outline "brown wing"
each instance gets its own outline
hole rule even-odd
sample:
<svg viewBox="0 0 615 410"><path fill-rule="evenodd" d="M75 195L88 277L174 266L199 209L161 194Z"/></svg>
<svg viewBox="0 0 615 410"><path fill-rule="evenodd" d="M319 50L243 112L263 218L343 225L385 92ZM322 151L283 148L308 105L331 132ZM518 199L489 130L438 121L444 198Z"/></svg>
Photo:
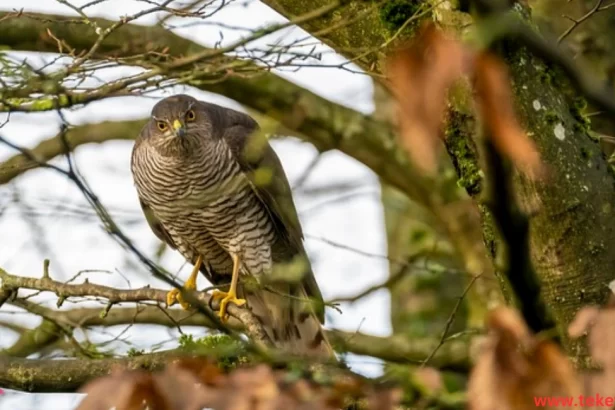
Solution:
<svg viewBox="0 0 615 410"><path fill-rule="evenodd" d="M302 254L307 258L303 244L303 233L294 203L290 186L279 158L263 134L259 132L258 124L249 116L240 112L215 105L202 102L203 108L208 112L216 130L220 130L220 136L227 141L242 169L252 181L252 187L257 196L265 206L272 218L278 233L283 236L296 254ZM308 296L322 302L322 296L311 269L304 278L303 283ZM324 321L324 311L318 315L321 322Z"/></svg>
<svg viewBox="0 0 615 410"><path fill-rule="evenodd" d="M162 224L154 214L150 207L140 198L140 204L146 219L151 229L158 238L167 244L174 249L178 249L175 243L167 231Z"/></svg>

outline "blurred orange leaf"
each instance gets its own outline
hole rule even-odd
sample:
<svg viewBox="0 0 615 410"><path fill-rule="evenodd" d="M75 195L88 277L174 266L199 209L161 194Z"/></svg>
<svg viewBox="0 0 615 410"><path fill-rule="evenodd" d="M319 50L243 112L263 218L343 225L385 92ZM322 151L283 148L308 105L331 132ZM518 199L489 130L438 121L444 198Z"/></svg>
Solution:
<svg viewBox="0 0 615 410"><path fill-rule="evenodd" d="M483 124L498 151L513 161L519 170L531 177L540 177L543 172L541 160L535 145L527 136L517 121L506 66L496 57L486 53L477 53L460 42L445 35L432 23L427 23L409 44L389 57L387 68L391 92L397 99L401 142L418 168L430 174L436 170L438 150L441 137L441 129L447 105L448 90L457 80L470 75L474 76L475 97Z"/></svg>
<svg viewBox="0 0 615 410"><path fill-rule="evenodd" d="M482 53L477 56L475 63L475 86L477 96L476 100L481 114L481 119L487 128L489 136L492 140L497 150L512 160L520 170L529 176L538 177L543 173L541 160L534 142L529 139L519 124L517 120L513 103L514 99L509 85L510 81L506 65L497 58L489 54Z"/></svg>
<svg viewBox="0 0 615 410"><path fill-rule="evenodd" d="M387 67L391 85L391 91L398 101L399 121L401 132L401 141L418 167L428 173L435 172L438 138L446 106L447 89L463 74L466 51L459 42L447 37L432 25L424 25L421 31L407 47L392 56Z"/></svg>
<svg viewBox="0 0 615 410"><path fill-rule="evenodd" d="M615 295L611 295L609 303L603 308L599 309L594 306L585 307L578 312L575 318L571 323L568 330L569 334L573 337L579 337L583 335L587 332L589 333L588 341L591 354L594 361L603 367L604 371L613 375L615 383L615 349L612 348L615 343Z"/></svg>
<svg viewBox="0 0 615 410"><path fill-rule="evenodd" d="M535 397L572 396L577 397L581 392L579 382L571 364L555 344L549 341L535 339L517 312L509 308L498 308L489 315L487 324L490 334L482 352L471 372L468 389L469 408L473 410L517 410L535 408Z"/></svg>
<svg viewBox="0 0 615 410"><path fill-rule="evenodd" d="M222 373L212 360L197 358L187 358L172 361L163 372L151 373L143 371L117 371L106 377L102 377L87 384L81 391L88 394L77 410L100 410L112 408L119 410L140 410L146 407L150 410L199 410L205 408L228 410L278 410L288 409L311 410L332 410L344 407L346 400L361 398L372 404L367 409L384 410L393 410L401 398L401 392L397 389L375 387L357 380L350 374L347 382L324 386L302 379L289 381L286 373L282 370L275 371L265 364L235 369L229 373Z"/></svg>

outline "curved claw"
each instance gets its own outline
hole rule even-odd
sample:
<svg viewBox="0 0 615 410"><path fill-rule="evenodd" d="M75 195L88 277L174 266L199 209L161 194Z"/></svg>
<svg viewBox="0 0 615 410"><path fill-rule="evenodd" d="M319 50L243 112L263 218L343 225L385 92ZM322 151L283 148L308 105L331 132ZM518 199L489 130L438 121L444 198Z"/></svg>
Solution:
<svg viewBox="0 0 615 410"><path fill-rule="evenodd" d="M228 319L227 306L230 302L238 306L242 306L246 303L246 299L239 299L234 291L225 292L217 290L214 290L212 296L212 300L220 300L220 305L218 315L223 322L224 322Z"/></svg>
<svg viewBox="0 0 615 410"><path fill-rule="evenodd" d="M167 307L173 306L174 304L178 302L178 297L180 294L179 289L175 288L172 288L166 295L166 301Z"/></svg>
<svg viewBox="0 0 615 410"><path fill-rule="evenodd" d="M167 292L166 299L167 307L173 306L178 301L184 310L189 310L191 307L189 303L184 300L179 289L175 288ZM189 279L185 282L184 287L187 290L196 290L197 286L197 278L200 267L202 263L202 257L199 255L195 263Z"/></svg>
<svg viewBox="0 0 615 410"><path fill-rule="evenodd" d="M167 293L166 297L166 301L167 307L173 306L174 305L179 302L179 303L184 310L190 310L191 306L189 303L184 300L179 289L175 288L173 288Z"/></svg>

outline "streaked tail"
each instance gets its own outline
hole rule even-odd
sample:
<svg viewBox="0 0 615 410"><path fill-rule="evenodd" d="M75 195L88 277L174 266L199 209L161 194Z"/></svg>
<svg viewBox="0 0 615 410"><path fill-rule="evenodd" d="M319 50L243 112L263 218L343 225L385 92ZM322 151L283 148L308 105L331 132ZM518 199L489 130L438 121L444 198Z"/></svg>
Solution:
<svg viewBox="0 0 615 410"><path fill-rule="evenodd" d="M283 283L266 285L268 289L260 289L252 291L239 291L246 300L253 313L260 321L276 347L291 354L318 358L326 360L336 360L335 353L328 340L321 323L316 314L303 285Z"/></svg>

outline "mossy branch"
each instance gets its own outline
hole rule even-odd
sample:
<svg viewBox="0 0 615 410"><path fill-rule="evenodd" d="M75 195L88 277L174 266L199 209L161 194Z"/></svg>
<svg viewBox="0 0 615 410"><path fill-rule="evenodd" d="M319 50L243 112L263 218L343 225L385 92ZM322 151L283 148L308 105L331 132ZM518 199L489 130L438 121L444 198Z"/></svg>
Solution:
<svg viewBox="0 0 615 410"><path fill-rule="evenodd" d="M101 297L107 299L111 304L104 308L78 308L67 310L57 310L45 307L24 299L17 298L10 304L43 317L49 322L73 329L101 326L152 324L170 327L195 326L215 327L207 317L178 309L167 309L162 306L165 300L166 291L152 288L127 289L123 290L87 282L82 284L67 284L48 279L39 279L12 275L0 269L0 276L3 288L14 290L20 288L53 292L62 299L75 296L84 297ZM439 342L436 338L423 338L411 340L404 336L379 337L355 332L345 332L337 330L327 330L327 334L337 351L346 352L377 357L390 362L419 364L435 349ZM430 361L430 365L444 369L467 372L471 364L470 353L470 336L464 336L447 341ZM235 306L228 311L232 316L227 323L228 327L238 331L246 331L246 323L250 324L254 317L248 309ZM12 348L14 352L19 352L21 357L38 350L30 343L32 334L26 332ZM57 341L62 336L61 332L56 332L43 339L39 339L38 349L41 349ZM156 302L159 306L141 305L133 308L125 307L110 307L125 302ZM196 292L197 299L207 305L211 296L205 292ZM217 309L215 301L211 308Z"/></svg>
<svg viewBox="0 0 615 410"><path fill-rule="evenodd" d="M95 378L110 374L115 369L121 368L147 370L154 371L163 368L171 359L182 356L182 352L178 350L167 351L148 354L128 358L82 359L55 360L51 359L28 359L5 356L0 356L0 386L12 389L31 392L71 392L75 391L87 382Z"/></svg>

